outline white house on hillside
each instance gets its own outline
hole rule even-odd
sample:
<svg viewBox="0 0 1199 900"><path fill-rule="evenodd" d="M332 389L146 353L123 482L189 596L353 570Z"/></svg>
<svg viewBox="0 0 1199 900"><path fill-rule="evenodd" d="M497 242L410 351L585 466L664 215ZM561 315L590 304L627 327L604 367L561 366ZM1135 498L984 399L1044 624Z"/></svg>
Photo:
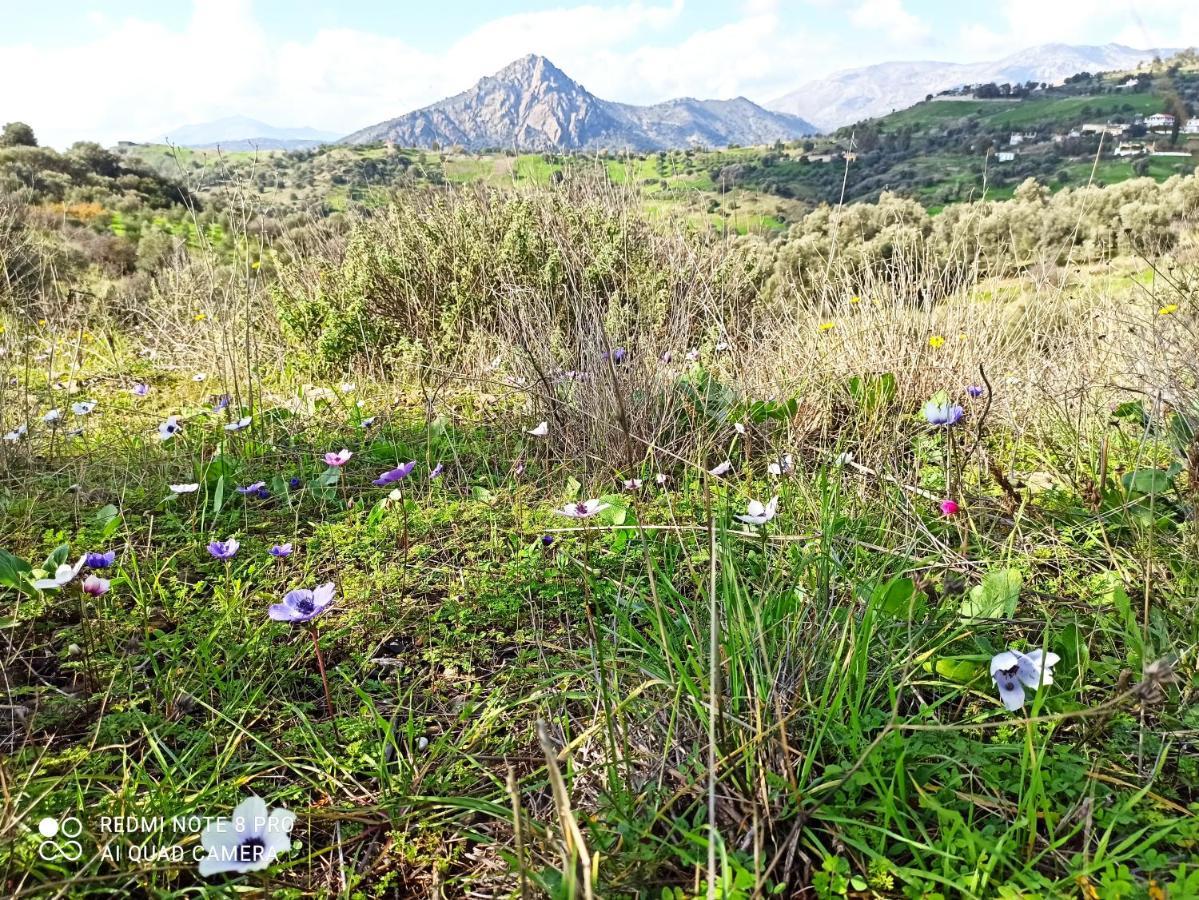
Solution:
<svg viewBox="0 0 1199 900"><path fill-rule="evenodd" d="M1014 152L1006 151L1000 151L995 154L996 161L1000 163L1014 161L1016 155Z"/></svg>
<svg viewBox="0 0 1199 900"><path fill-rule="evenodd" d="M1154 152L1156 148L1155 144L1151 144L1147 145L1139 142L1125 142L1117 145L1113 152L1114 157L1125 157L1146 155Z"/></svg>
<svg viewBox="0 0 1199 900"><path fill-rule="evenodd" d="M1175 122L1175 117L1170 114L1161 113L1148 116L1144 120L1144 126L1151 129L1156 128L1172 128Z"/></svg>
<svg viewBox="0 0 1199 900"><path fill-rule="evenodd" d="M1189 134L1199 134L1199 117L1187 119L1187 121L1180 130L1182 133Z"/></svg>

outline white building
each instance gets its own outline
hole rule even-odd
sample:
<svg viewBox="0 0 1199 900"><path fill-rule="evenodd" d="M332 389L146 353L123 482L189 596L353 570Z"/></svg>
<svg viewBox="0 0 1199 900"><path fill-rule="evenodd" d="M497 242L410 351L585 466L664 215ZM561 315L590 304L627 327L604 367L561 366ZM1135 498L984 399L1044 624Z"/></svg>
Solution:
<svg viewBox="0 0 1199 900"><path fill-rule="evenodd" d="M1199 117L1188 119L1186 123L1180 129L1182 133L1189 134L1199 134Z"/></svg>
<svg viewBox="0 0 1199 900"><path fill-rule="evenodd" d="M1175 122L1175 117L1170 114L1161 113L1148 116L1144 120L1144 124L1146 128L1172 128Z"/></svg>
<svg viewBox="0 0 1199 900"><path fill-rule="evenodd" d="M1014 161L1016 155L1014 152L1006 151L1000 151L995 154L997 162L1001 163Z"/></svg>
<svg viewBox="0 0 1199 900"><path fill-rule="evenodd" d="M1109 123L1105 124L1091 123L1082 125L1081 130L1083 134L1103 134L1115 136L1122 136L1129 126L1123 124L1117 124Z"/></svg>
<svg viewBox="0 0 1199 900"><path fill-rule="evenodd" d="M1129 142L1118 144L1112 154L1117 157L1126 157L1146 155L1154 152L1156 148L1154 144L1147 145L1139 142Z"/></svg>
<svg viewBox="0 0 1199 900"><path fill-rule="evenodd" d="M1011 133L1009 140L1009 146L1015 146L1027 142L1033 142L1037 139L1037 135L1034 131L1027 133Z"/></svg>

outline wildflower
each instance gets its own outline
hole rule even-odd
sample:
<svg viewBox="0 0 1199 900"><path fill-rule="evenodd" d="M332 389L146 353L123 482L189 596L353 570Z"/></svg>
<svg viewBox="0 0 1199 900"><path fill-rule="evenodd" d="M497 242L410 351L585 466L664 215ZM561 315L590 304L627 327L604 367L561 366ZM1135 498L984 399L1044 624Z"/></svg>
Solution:
<svg viewBox="0 0 1199 900"><path fill-rule="evenodd" d="M364 419L360 422L360 427L365 429L371 427L375 423L377 416L372 416Z"/></svg>
<svg viewBox="0 0 1199 900"><path fill-rule="evenodd" d="M34 588L41 590L61 588L68 584L77 576L85 561L85 557L81 556L77 562L73 565L65 563L58 566L53 576L49 578L39 579L33 582Z"/></svg>
<svg viewBox="0 0 1199 900"><path fill-rule="evenodd" d="M246 486L239 486L235 488L236 492L243 495L256 494L265 486L265 482L259 481Z"/></svg>
<svg viewBox="0 0 1199 900"><path fill-rule="evenodd" d="M335 587L331 581L312 589L294 589L286 594L281 603L271 605L267 613L272 620L293 623L306 623L323 614L333 602Z"/></svg>
<svg viewBox="0 0 1199 900"><path fill-rule="evenodd" d="M199 487L199 483L181 483L179 484L170 484L169 487L173 494L178 495L193 493L197 491Z"/></svg>
<svg viewBox="0 0 1199 900"><path fill-rule="evenodd" d="M762 525L768 522L776 516L779 497L775 495L765 506L757 500L751 499L748 504L747 513L736 515L737 519L747 524Z"/></svg>
<svg viewBox="0 0 1199 900"><path fill-rule="evenodd" d="M1023 707L1025 699L1025 687L1035 690L1042 684L1049 685L1053 683L1052 668L1061 658L1055 653L1044 654L1040 648L1026 654L1011 650L1002 652L994 656L991 662L990 671L999 691L1001 700L1008 711L1014 711Z"/></svg>
<svg viewBox="0 0 1199 900"><path fill-rule="evenodd" d="M110 588L110 581L92 574L84 580L81 587L83 592L97 598L108 592Z"/></svg>
<svg viewBox="0 0 1199 900"><path fill-rule="evenodd" d="M736 433L740 435L746 435L746 428L744 424L740 422L736 422L733 427Z"/></svg>
<svg viewBox="0 0 1199 900"><path fill-rule="evenodd" d="M934 335L929 338L929 346L933 349L939 349L945 345L945 338L940 335Z"/></svg>
<svg viewBox="0 0 1199 900"><path fill-rule="evenodd" d="M228 423L223 426L225 431L234 432L240 431L250 426L252 419L251 415L242 418L235 422Z"/></svg>
<svg viewBox="0 0 1199 900"><path fill-rule="evenodd" d="M673 358L673 354L670 350L663 352L660 356L660 362L666 365L668 365L672 362Z"/></svg>
<svg viewBox="0 0 1199 900"><path fill-rule="evenodd" d="M717 477L721 477L731 470L732 466L731 461L727 460L720 463L708 471L710 475Z"/></svg>
<svg viewBox="0 0 1199 900"><path fill-rule="evenodd" d="M301 478L292 476L289 480L288 483L289 488L294 489L298 489L301 485Z"/></svg>
<svg viewBox="0 0 1199 900"><path fill-rule="evenodd" d="M205 381L208 377L206 373L201 372L194 374L192 380L197 383Z"/></svg>
<svg viewBox="0 0 1199 900"><path fill-rule="evenodd" d="M959 405L950 402L945 392L940 392L927 402L923 409L923 415L930 425L947 427L958 423L964 414L963 408Z"/></svg>
<svg viewBox="0 0 1199 900"><path fill-rule="evenodd" d="M333 452L326 453L324 458L326 463L332 467L342 467L353 456L352 452L344 448L340 451L335 453Z"/></svg>
<svg viewBox="0 0 1199 900"><path fill-rule="evenodd" d="M824 322L819 325L819 332L828 332L836 327L836 322Z"/></svg>
<svg viewBox="0 0 1199 900"><path fill-rule="evenodd" d="M380 487L389 485L399 481L408 476L416 465L416 461L414 460L398 466L383 473L376 479L372 483Z"/></svg>
<svg viewBox="0 0 1199 900"><path fill-rule="evenodd" d="M791 454L786 454L776 462L772 462L768 464L767 469L768 473L773 476L778 477L792 472L794 468L793 457Z"/></svg>
<svg viewBox="0 0 1199 900"><path fill-rule="evenodd" d="M430 472L428 477L430 481L440 478L444 471L444 464L438 463Z"/></svg>
<svg viewBox="0 0 1199 900"><path fill-rule="evenodd" d="M528 429L526 433L538 437L545 437L548 433L548 422L544 420L531 429Z"/></svg>
<svg viewBox="0 0 1199 900"><path fill-rule="evenodd" d="M714 348L716 352L725 352L729 351L730 347L729 343L725 341L721 341L716 344Z"/></svg>
<svg viewBox="0 0 1199 900"><path fill-rule="evenodd" d="M223 561L227 561L233 558L236 554L240 545L238 541L234 538L230 538L224 541L215 540L210 542L207 546L208 552L215 558Z"/></svg>
<svg viewBox="0 0 1199 900"><path fill-rule="evenodd" d="M202 313L196 313L193 317L194 322L200 322L207 319L207 314L200 312Z"/></svg>
<svg viewBox="0 0 1199 900"><path fill-rule="evenodd" d="M150 391L150 389L148 385L144 383L138 383L131 388L130 393L138 397L146 397Z"/></svg>
<svg viewBox="0 0 1199 900"><path fill-rule="evenodd" d="M692 348L686 353L685 358L690 362L696 362L700 357L700 350L697 348Z"/></svg>
<svg viewBox="0 0 1199 900"><path fill-rule="evenodd" d="M518 477L524 473L526 467L523 460L516 460L512 469L513 474Z"/></svg>
<svg viewBox="0 0 1199 900"><path fill-rule="evenodd" d="M354 383L344 382L339 385L339 390L343 393L347 393L351 392L355 389L356 385Z"/></svg>
<svg viewBox="0 0 1199 900"><path fill-rule="evenodd" d="M627 355L626 350L622 347L618 347L608 351L603 351L602 358L606 361L610 360L613 363L618 364L623 362Z"/></svg>
<svg viewBox="0 0 1199 900"><path fill-rule="evenodd" d="M553 535L549 534L544 534L540 539L543 546L548 547L553 544L555 539Z"/></svg>
<svg viewBox="0 0 1199 900"><path fill-rule="evenodd" d="M43 423L53 426L61 420L62 414L58 408L51 409L42 416Z"/></svg>
<svg viewBox="0 0 1199 900"><path fill-rule="evenodd" d="M849 298L849 302L852 304L856 304L860 303L861 299L860 297L855 295Z"/></svg>
<svg viewBox="0 0 1199 900"><path fill-rule="evenodd" d="M598 499L589 499L589 500L566 504L556 511L561 515L577 519L588 518L608 508L610 504L602 502Z"/></svg>
<svg viewBox="0 0 1199 900"><path fill-rule="evenodd" d="M660 487L665 487L670 480L670 476L664 473L659 472L654 476L655 483Z"/></svg>
<svg viewBox="0 0 1199 900"><path fill-rule="evenodd" d="M105 552L90 551L85 554L85 565L90 569L95 569L106 568L114 564L116 553L115 549Z"/></svg>
<svg viewBox="0 0 1199 900"><path fill-rule="evenodd" d="M71 407L73 414L77 416L85 416L91 413L97 405L97 402L92 400L73 403Z"/></svg>
<svg viewBox="0 0 1199 900"><path fill-rule="evenodd" d="M847 451L839 454L833 461L833 465L837 467L841 467L854 462L855 458L853 453Z"/></svg>
<svg viewBox="0 0 1199 900"><path fill-rule="evenodd" d="M959 511L959 506L953 499L944 499L939 506L942 514L948 517L956 515Z"/></svg>
<svg viewBox="0 0 1199 900"><path fill-rule="evenodd" d="M1170 315L1174 313L1178 310L1178 304L1168 304L1162 307L1158 311L1159 315Z"/></svg>
<svg viewBox="0 0 1199 900"><path fill-rule="evenodd" d="M256 796L251 796L239 804L233 812L231 820L217 820L207 825L201 835L201 844L207 855L199 862L198 871L202 878L225 872L243 873L267 868L277 855L291 849L290 833L296 816L281 806L268 811L265 801Z"/></svg>
<svg viewBox="0 0 1199 900"><path fill-rule="evenodd" d="M15 443L21 440L27 434L28 428L27 423L22 423L13 430L8 432L4 436L5 442Z"/></svg>
<svg viewBox="0 0 1199 900"><path fill-rule="evenodd" d="M639 478L631 478L623 481L623 489L628 492L633 492L638 491L642 488L644 481Z"/></svg>
<svg viewBox="0 0 1199 900"><path fill-rule="evenodd" d="M270 498L270 492L264 485L256 490L256 495L259 500L266 500Z"/></svg>
<svg viewBox="0 0 1199 900"><path fill-rule="evenodd" d="M177 416L172 415L167 418L166 421L159 425L158 430L158 436L160 441L165 441L175 436L180 430L181 426L179 425Z"/></svg>
<svg viewBox="0 0 1199 900"><path fill-rule="evenodd" d="M227 394L222 394L217 400L212 409L213 413L219 413L224 411L229 405L231 401L231 397Z"/></svg>
<svg viewBox="0 0 1199 900"><path fill-rule="evenodd" d="M968 396L973 399L977 399L983 396L985 392L984 387L972 384L967 386L965 390Z"/></svg>
<svg viewBox="0 0 1199 900"><path fill-rule="evenodd" d="M278 544L271 547L268 552L272 556L276 558L285 558L291 555L293 548L292 543L288 543Z"/></svg>

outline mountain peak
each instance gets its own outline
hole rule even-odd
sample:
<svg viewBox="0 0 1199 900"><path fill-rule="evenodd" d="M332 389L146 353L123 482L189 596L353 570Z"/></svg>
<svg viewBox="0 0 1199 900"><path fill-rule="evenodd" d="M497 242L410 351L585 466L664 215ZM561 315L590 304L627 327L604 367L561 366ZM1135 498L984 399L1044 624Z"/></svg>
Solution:
<svg viewBox="0 0 1199 900"><path fill-rule="evenodd" d="M812 133L814 129L799 117L767 111L742 98L731 101L698 101L686 97L647 107L610 102L596 97L543 56L529 53L483 79L466 91L426 107L347 136L345 143L365 143L387 140L406 146L461 146L469 150L512 148L531 150L655 150L686 146L769 143Z"/></svg>

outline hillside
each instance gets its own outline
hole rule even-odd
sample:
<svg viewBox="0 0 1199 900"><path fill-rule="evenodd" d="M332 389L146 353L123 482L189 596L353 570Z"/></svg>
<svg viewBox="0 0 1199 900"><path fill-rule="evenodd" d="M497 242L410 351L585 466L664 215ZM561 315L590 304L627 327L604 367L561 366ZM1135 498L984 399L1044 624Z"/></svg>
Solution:
<svg viewBox="0 0 1199 900"><path fill-rule="evenodd" d="M990 82L1020 84L1030 82L1056 84L1079 72L1101 72L1133 69L1157 56L1167 56L1177 51L1158 49L1140 50L1117 44L1082 46L1048 44L1027 49L998 60L968 64L927 61L889 62L837 72L827 77L805 83L795 90L766 104L771 109L802 116L824 130L832 130L864 119L879 117L915 104L927 96L964 85Z"/></svg>
<svg viewBox="0 0 1199 900"><path fill-rule="evenodd" d="M792 139L816 131L809 123L795 116L769 111L743 98L724 101L683 98L643 107L606 101L590 93L542 56L529 55L520 59L466 91L419 110L355 132L344 139L344 143L361 144L388 141L404 147L460 147L474 151L492 149L551 150L622 150L647 151L687 146L715 146L762 143Z"/></svg>

